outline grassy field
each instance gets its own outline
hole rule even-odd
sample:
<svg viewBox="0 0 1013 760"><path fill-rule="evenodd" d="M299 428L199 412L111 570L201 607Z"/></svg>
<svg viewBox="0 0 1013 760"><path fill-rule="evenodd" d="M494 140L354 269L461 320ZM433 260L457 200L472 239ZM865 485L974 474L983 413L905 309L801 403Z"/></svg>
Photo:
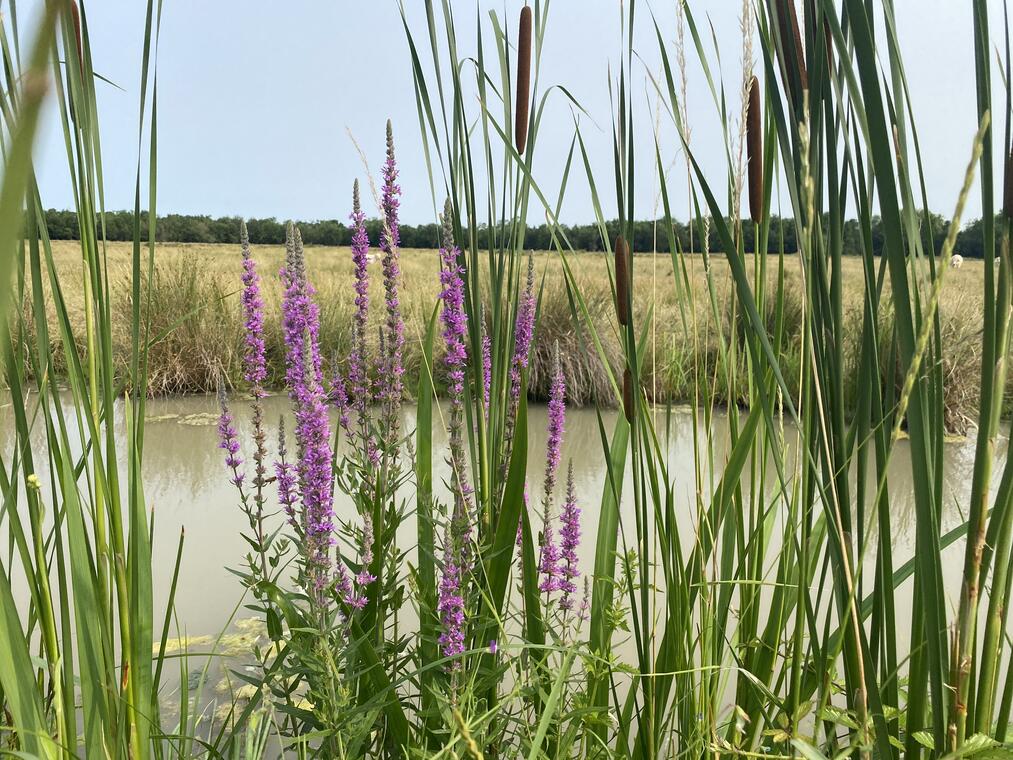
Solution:
<svg viewBox="0 0 1013 760"><path fill-rule="evenodd" d="M238 298L240 271L239 245L161 244L156 251L156 271L151 290L151 392L155 394L200 393L216 390L220 378L230 385L239 383L242 334ZM718 385L718 398L730 402L717 367L718 330L730 335L737 318L733 312L727 264L723 254L685 256L692 308L679 308L679 293L668 254L639 254L634 263L637 323L651 319L645 373L649 396L660 402L692 402L695 378ZM533 257L542 292L536 352L532 360L531 387L534 398L547 398L552 347L559 342L572 403L612 403L613 396L599 358L576 328L558 254L537 251ZM977 407L983 263L968 259L960 269L948 271L941 302L947 423L952 432L965 432ZM352 264L348 248L311 247L306 250L310 277L320 296L324 357L346 356L350 334ZM401 296L406 318L408 371L411 376L420 369L420 340L439 293L437 251L408 249L402 251L403 288ZM574 254L573 268L595 325L617 367L620 353L604 254ZM119 314L118 360L128 361L130 338L129 243L109 243L108 255L114 295L114 318ZM798 257L790 254L784 258L784 321L792 337L782 361L786 369L799 367L802 280ZM862 268L859 258L843 259L845 317L855 338L848 353L855 354L861 319ZM267 313L276 313L281 294L276 274L284 256L283 246L254 246L255 257L266 276ZM279 323L267 324L268 353L274 386L281 386L283 351ZM73 278L78 265L78 244L73 241L53 241L54 257L62 277ZM767 259L768 304L777 288L778 256ZM374 303L382 298L381 268L378 261L371 265L371 290ZM68 293L75 320L83 321L83 302ZM764 316L772 328L776 317L772 306ZM853 399L853 383L848 382L848 396ZM716 276L708 281L707 265Z"/></svg>

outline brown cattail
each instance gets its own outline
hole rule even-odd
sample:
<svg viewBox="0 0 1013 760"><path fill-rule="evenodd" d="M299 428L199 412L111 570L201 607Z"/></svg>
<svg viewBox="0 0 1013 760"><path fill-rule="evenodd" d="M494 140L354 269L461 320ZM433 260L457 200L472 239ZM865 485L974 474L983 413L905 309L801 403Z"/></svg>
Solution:
<svg viewBox="0 0 1013 760"><path fill-rule="evenodd" d="M529 101L531 50L532 16L530 7L526 5L521 9L518 32L517 86L515 108L515 142L518 153L523 154L525 150L529 115Z"/></svg>
<svg viewBox="0 0 1013 760"><path fill-rule="evenodd" d="M628 368L625 368L623 378L623 404L625 416L628 422L632 424L634 416L634 390L632 374Z"/></svg>
<svg viewBox="0 0 1013 760"><path fill-rule="evenodd" d="M762 120L760 89L758 79L754 76L751 80L749 88L747 113L746 118L746 140L749 205L750 217L756 225L761 222L764 190L763 173Z"/></svg>
<svg viewBox="0 0 1013 760"><path fill-rule="evenodd" d="M1005 165L1004 184L1003 211L1009 220L1013 220L1013 150L1007 157Z"/></svg>
<svg viewBox="0 0 1013 760"><path fill-rule="evenodd" d="M625 327L630 324L630 284L629 280L630 270L630 255L628 246L623 236L619 235L616 239L614 248L616 277L616 307L618 322Z"/></svg>
<svg viewBox="0 0 1013 760"><path fill-rule="evenodd" d="M793 44L797 66L798 81L802 90L808 90L808 79L801 39L795 8L794 0L778 0L778 26L785 62L785 74L797 105L801 105L803 93L795 91L795 80L789 75L787 54L788 46Z"/></svg>

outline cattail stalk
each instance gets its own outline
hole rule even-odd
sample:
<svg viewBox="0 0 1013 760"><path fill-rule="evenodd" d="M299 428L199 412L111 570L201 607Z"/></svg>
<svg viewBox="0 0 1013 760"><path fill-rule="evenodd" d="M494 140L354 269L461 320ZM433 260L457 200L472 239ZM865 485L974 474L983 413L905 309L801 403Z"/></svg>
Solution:
<svg viewBox="0 0 1013 760"><path fill-rule="evenodd" d="M629 326L631 317L630 292L630 251L624 237L620 235L616 239L614 248L616 277L616 310L619 323L624 326Z"/></svg>
<svg viewBox="0 0 1013 760"><path fill-rule="evenodd" d="M764 179L763 174L762 119L760 88L758 79L754 76L750 81L746 125L747 169L748 179L749 209L751 218L754 224L760 224L763 214Z"/></svg>
<svg viewBox="0 0 1013 760"><path fill-rule="evenodd" d="M517 59L517 84L515 104L515 142L518 153L523 155L526 145L529 114L529 99L531 56L532 10L526 5L521 9L518 32Z"/></svg>
<svg viewBox="0 0 1013 760"><path fill-rule="evenodd" d="M1005 168L1004 183L1003 212L1008 220L1013 220L1013 149L1006 158Z"/></svg>
<svg viewBox="0 0 1013 760"><path fill-rule="evenodd" d="M623 403L624 411L627 421L632 424L634 416L634 387L632 375L628 367L624 370L623 383Z"/></svg>
<svg viewBox="0 0 1013 760"><path fill-rule="evenodd" d="M803 92L796 90L796 79L791 76L791 71L789 67L787 53L789 45L794 45L797 81L802 91L809 89L808 78L794 0L778 0L777 6L778 22L778 28L782 47L786 82L791 90L796 106L801 106Z"/></svg>

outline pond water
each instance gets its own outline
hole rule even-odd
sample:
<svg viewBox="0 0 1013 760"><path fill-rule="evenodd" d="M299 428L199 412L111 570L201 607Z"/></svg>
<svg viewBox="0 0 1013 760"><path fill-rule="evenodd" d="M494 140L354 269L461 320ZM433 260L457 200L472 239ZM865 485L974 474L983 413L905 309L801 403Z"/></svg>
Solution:
<svg viewBox="0 0 1013 760"><path fill-rule="evenodd" d="M154 551L156 610L164 609L180 530L186 531L176 604L178 635L189 636L218 633L234 618L250 614L235 610L242 600L242 589L228 567L239 567L248 548L240 534L248 527L224 468L222 451L217 448L217 399L200 396L149 400L144 461L145 496L154 518L155 540ZM568 460L573 463L577 493L583 512L582 570L591 568L597 513L606 476L598 415L592 408L567 411L562 480ZM668 461L686 544L692 535L695 510L693 414L687 409L677 409L666 426L663 413L658 415L659 434L667 428ZM912 555L914 543L913 496L906 441L900 441L891 461L890 491L895 563L899 563ZM974 451L974 439L962 439L946 444L944 532L959 524L967 508ZM532 406L529 411L529 453L528 480L534 504L543 478L546 417L545 407ZM958 591L962 549L959 542L944 552L944 580L951 600ZM439 486L447 479L446 438L436 415L434 425L434 482ZM0 451L9 463L13 435L9 404L0 404ZM266 399L268 425L275 430L278 418L289 411L289 401L281 395ZM250 441L249 405L237 398L233 406L241 441ZM715 460L720 464L727 451L726 419L720 414L715 417ZM628 478L622 511L627 537L636 536ZM414 524L409 520L398 543L406 550L414 545ZM910 611L909 592L898 594L898 620ZM415 409L409 406L404 409L403 431L415 429ZM603 411L604 429L611 435L617 412ZM338 498L337 508L341 516L351 517L351 503ZM1004 436L999 445L997 466L1005 459L1007 440ZM40 430L36 445L37 459L43 459L44 443ZM45 488L49 485L44 473L39 473Z"/></svg>

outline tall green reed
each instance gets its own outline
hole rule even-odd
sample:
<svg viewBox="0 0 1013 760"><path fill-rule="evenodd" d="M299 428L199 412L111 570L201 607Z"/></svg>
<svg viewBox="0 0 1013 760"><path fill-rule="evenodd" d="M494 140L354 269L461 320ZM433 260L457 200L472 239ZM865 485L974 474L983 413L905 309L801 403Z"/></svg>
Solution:
<svg viewBox="0 0 1013 760"><path fill-rule="evenodd" d="M157 161L157 83L155 59L162 3L147 2L139 76L138 128L133 251L128 282L132 302L130 369L124 375L114 352L113 280L107 262L105 242L105 193L96 86L102 79L93 69L87 7L72 0L46 1L27 58L23 58L17 4L12 0L5 9L0 37L5 75L0 110L10 141L4 143L0 254L0 343L13 423L12 444L0 461L1 522L7 531L7 546L0 576L0 618L4 619L0 661L0 700L5 718L1 734L5 752L42 757L141 757L192 756L198 717L190 718L191 697L183 674L175 725L164 725L164 677L175 582L163 618L154 611L152 553L155 524L144 495L142 475L148 347L156 339L142 313L153 268ZM76 276L58 272L44 222L45 206L36 178L32 151L41 104L47 98L56 102L76 212L81 222L79 267ZM205 746L234 755L259 756L264 722L234 745L218 737ZM83 325L71 320L66 293L82 292ZM184 541L181 534L175 556L177 572ZM65 369L57 386L57 362Z"/></svg>
<svg viewBox="0 0 1013 760"><path fill-rule="evenodd" d="M49 2L30 63L23 69L19 51L16 5L10 3L10 35L4 28L4 63L7 86L3 112L8 129L20 136L5 157L4 196L7 200L5 270L17 272L16 282L2 286L4 314L10 295L21 301L31 282L35 345L14 345L26 331L4 319L5 365L15 421L14 449L3 468L4 513L10 539L4 594L8 628L4 658L19 668L4 679L3 690L13 708L12 746L51 757L116 750L146 757L158 750L151 737L160 733L152 658L151 530L141 482L144 394L118 399L120 389L113 375L109 283L104 261L102 223L103 206L102 161L86 10L71 2ZM84 290L85 326L81 342L75 339L42 218L44 209L32 166L32 139L40 98L48 91L56 94L75 201L82 223L80 281L73 286ZM54 386L42 279L47 279L68 369L66 391ZM157 32L157 8L148 3L139 123L154 109L144 93L150 77L149 58ZM135 386L143 388L145 343L137 337L132 362ZM11 586L21 576L28 585L22 624ZM126 424L126 448L122 451L114 429L121 413ZM134 276L137 284L142 261L139 228L135 239ZM44 448L33 450L33 435L43 435ZM23 381L30 365L33 388ZM136 336L144 327L135 319Z"/></svg>

